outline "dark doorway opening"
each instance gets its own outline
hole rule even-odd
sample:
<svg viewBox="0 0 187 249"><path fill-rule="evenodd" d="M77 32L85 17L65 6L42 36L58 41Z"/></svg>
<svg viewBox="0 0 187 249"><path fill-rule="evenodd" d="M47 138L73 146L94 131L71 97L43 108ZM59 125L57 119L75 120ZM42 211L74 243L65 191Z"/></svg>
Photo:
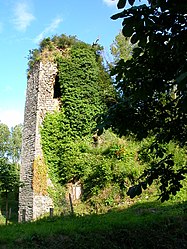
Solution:
<svg viewBox="0 0 187 249"><path fill-rule="evenodd" d="M60 98L61 96L61 92L59 78L58 73L55 78L54 91L53 99L54 98Z"/></svg>

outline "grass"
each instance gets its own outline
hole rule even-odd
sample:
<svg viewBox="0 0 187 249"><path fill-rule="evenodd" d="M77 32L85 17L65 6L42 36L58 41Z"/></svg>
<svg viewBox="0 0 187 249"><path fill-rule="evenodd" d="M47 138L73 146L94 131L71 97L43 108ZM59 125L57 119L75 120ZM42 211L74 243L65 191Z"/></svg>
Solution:
<svg viewBox="0 0 187 249"><path fill-rule="evenodd" d="M146 203L138 203L128 208L113 209L109 213L97 215L96 214L81 216L70 216L46 218L33 222L21 224L11 224L7 226L4 225L0 226L0 248L5 249L14 248L56 248L54 249L63 248L94 248L114 248L141 249L158 248L173 249L178 248L182 249L187 248L187 202L179 203L171 203L161 204L158 202L148 202Z"/></svg>

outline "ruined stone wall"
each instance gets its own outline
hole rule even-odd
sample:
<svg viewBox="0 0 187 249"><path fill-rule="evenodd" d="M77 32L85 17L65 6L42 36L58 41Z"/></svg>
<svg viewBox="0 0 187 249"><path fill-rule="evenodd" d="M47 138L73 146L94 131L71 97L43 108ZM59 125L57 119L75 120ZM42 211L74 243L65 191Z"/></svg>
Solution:
<svg viewBox="0 0 187 249"><path fill-rule="evenodd" d="M37 170L42 172L43 162L43 155L41 145L40 128L44 119L46 112L51 112L59 108L58 99L53 98L54 94L54 90L55 78L57 74L57 65L51 62L37 62L33 68L28 79L27 86L25 109L24 118L23 137L21 161L20 178L24 185L20 190L19 195L19 221L23 221L24 215L26 221L36 218L49 211L49 210L53 205L52 201L45 190L42 187L42 182L48 177L43 175L44 179L39 179L40 174L35 173L38 177L35 184L38 188L33 186L34 184L34 168L37 163Z"/></svg>

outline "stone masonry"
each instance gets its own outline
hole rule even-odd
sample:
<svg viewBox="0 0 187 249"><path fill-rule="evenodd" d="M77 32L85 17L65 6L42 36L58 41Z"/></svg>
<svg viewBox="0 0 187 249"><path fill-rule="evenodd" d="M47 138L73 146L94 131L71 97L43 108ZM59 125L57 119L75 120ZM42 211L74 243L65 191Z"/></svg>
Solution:
<svg viewBox="0 0 187 249"><path fill-rule="evenodd" d="M36 218L42 215L47 212L53 207L53 203L51 199L47 193L36 193L33 187L33 166L36 159L42 161L43 159L43 155L41 146L40 129L41 126L46 113L51 112L59 108L59 103L58 98L54 98L54 90L55 80L57 76L57 66L55 63L49 62L37 62L34 66L30 73L27 83L26 101L25 106L24 121L22 150L21 163L20 175L20 179L23 183L23 187L20 188L19 197L19 221L28 221Z"/></svg>

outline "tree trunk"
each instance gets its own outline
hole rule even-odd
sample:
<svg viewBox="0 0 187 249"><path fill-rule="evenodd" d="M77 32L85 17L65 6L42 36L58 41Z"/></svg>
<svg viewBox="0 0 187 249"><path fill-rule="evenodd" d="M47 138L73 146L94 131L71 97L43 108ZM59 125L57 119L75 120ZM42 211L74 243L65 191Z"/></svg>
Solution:
<svg viewBox="0 0 187 249"><path fill-rule="evenodd" d="M8 223L8 193L6 189L6 226Z"/></svg>

